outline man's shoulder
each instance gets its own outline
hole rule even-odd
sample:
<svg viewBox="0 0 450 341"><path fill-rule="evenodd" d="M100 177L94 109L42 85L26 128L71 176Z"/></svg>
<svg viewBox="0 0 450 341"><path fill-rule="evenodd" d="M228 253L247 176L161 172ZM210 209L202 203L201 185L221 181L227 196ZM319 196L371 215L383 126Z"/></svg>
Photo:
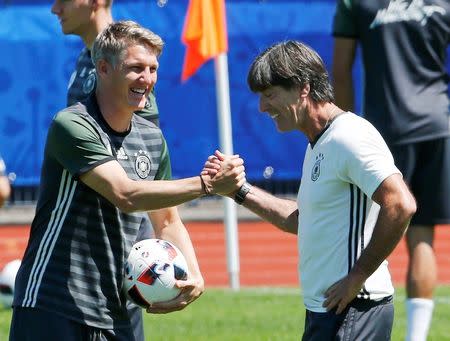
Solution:
<svg viewBox="0 0 450 341"><path fill-rule="evenodd" d="M92 132L98 131L97 124L95 120L88 111L87 104L82 102L78 102L73 105L66 108L57 113L53 119L51 130L61 128L67 131L71 131L76 134L88 130Z"/></svg>
<svg viewBox="0 0 450 341"><path fill-rule="evenodd" d="M139 130L146 129L156 133L161 133L161 129L154 123L136 113L135 112L132 119L136 126Z"/></svg>
<svg viewBox="0 0 450 341"><path fill-rule="evenodd" d="M381 139L381 136L374 126L370 122L364 118L355 114L350 112L342 113L333 123L332 128L332 136L335 143L352 149L360 145L364 140L370 139L374 136L379 136Z"/></svg>
<svg viewBox="0 0 450 341"><path fill-rule="evenodd" d="M63 122L66 121L77 121L84 118L88 113L86 104L81 102L78 102L74 104L63 109L56 114L54 118L55 121Z"/></svg>
<svg viewBox="0 0 450 341"><path fill-rule="evenodd" d="M80 52L77 59L78 62L83 61L87 61L93 65L91 66L94 66L91 58L91 54L90 50L86 47L84 47Z"/></svg>

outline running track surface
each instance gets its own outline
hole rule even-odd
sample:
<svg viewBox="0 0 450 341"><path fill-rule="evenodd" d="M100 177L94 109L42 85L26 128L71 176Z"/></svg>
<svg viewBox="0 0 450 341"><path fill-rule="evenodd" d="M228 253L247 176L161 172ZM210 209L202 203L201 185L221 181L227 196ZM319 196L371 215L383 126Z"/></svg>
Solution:
<svg viewBox="0 0 450 341"><path fill-rule="evenodd" d="M257 221L239 222L240 280L241 286L298 286L297 265L297 247L296 236L282 232L268 223ZM187 222L186 226L189 231L205 281L207 287L227 287L229 282L228 276L224 226L222 222ZM0 269L8 261L22 257L27 242L29 231L29 226L18 226L0 226ZM439 273L438 278L440 284L450 284L450 225L442 225L436 227L435 249L436 249ZM407 266L407 256L404 239L403 239L388 259L391 273L395 284L403 285Z"/></svg>

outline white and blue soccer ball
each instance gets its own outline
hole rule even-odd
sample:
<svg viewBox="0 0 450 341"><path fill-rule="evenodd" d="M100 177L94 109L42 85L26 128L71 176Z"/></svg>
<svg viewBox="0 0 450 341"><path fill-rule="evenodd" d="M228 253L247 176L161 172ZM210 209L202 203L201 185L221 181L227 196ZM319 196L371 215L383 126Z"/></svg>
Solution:
<svg viewBox="0 0 450 341"><path fill-rule="evenodd" d="M16 276L19 268L21 264L21 260L17 259L7 263L4 267L0 273L0 305L10 309L13 301L14 291L14 285Z"/></svg>
<svg viewBox="0 0 450 341"><path fill-rule="evenodd" d="M153 303L170 301L179 295L180 289L175 286L175 280L186 280L188 276L188 267L185 258L179 249L174 245L167 241L159 239L145 239L134 244L132 248L125 264L124 279L124 290L129 300L142 307L146 308Z"/></svg>

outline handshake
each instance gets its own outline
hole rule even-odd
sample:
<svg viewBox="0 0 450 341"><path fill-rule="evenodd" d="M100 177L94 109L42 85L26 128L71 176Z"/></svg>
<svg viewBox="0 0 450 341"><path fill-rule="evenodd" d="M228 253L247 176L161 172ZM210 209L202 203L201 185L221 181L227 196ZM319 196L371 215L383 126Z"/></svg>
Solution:
<svg viewBox="0 0 450 341"><path fill-rule="evenodd" d="M200 174L203 190L206 195L211 195L215 194L230 197L240 204L242 203L246 195L250 189L250 185L246 181L246 177L244 164L244 160L239 157L239 155L226 155L217 150L216 150L214 154L208 157Z"/></svg>

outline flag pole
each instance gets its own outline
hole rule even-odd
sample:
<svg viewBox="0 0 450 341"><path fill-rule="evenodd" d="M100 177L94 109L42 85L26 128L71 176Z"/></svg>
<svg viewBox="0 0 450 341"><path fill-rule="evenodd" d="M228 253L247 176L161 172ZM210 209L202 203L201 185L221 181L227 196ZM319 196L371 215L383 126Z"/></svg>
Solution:
<svg viewBox="0 0 450 341"><path fill-rule="evenodd" d="M230 104L229 87L228 68L227 53L221 53L214 59L216 87L217 109L220 146L222 152L229 155L233 154L232 130ZM239 243L238 238L236 205L234 201L227 197L223 197L224 209L224 221L226 232L227 265L229 276L229 282L231 289L238 291L240 287L240 282L239 275L240 271L239 260Z"/></svg>

